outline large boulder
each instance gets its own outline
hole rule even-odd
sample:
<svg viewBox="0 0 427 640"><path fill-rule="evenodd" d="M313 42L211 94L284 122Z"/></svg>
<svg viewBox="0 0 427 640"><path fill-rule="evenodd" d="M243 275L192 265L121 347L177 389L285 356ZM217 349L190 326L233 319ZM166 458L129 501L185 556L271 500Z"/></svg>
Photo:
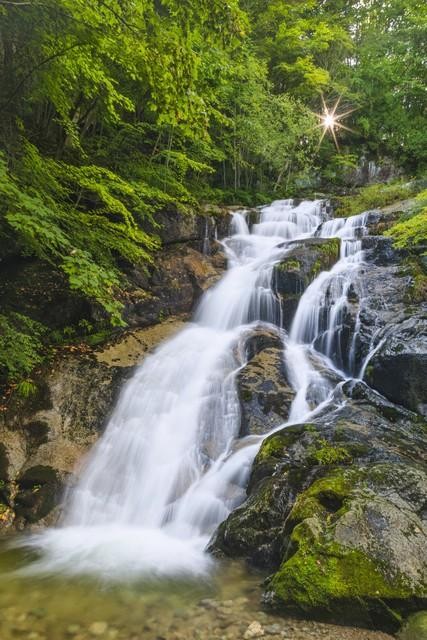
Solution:
<svg viewBox="0 0 427 640"><path fill-rule="evenodd" d="M394 402L402 405L427 416L427 313L424 317L419 315L406 319L391 328L383 345L374 355L370 361L366 373L366 378L370 385Z"/></svg>
<svg viewBox="0 0 427 640"><path fill-rule="evenodd" d="M287 427L266 438L255 460L248 488L248 498L220 527L212 543L214 552L242 558L254 565L275 570L268 583L265 596L266 602L276 607L334 619L395 628L400 615L420 608L424 597L427 572L423 550L427 540L427 531L423 516L423 502L427 496L427 474L416 461L426 442L426 425L418 416L389 402L362 383L345 383L336 390L335 411L323 410L311 423Z"/></svg>
<svg viewBox="0 0 427 640"><path fill-rule="evenodd" d="M231 218L230 215L234 207L222 207L217 205L207 204L202 206L199 212L193 210L181 211L172 206L156 214L156 226L152 231L158 234L162 242L163 246L173 245L179 243L193 243L194 248L202 252L206 240L211 242L215 240L216 236L223 237L228 236Z"/></svg>
<svg viewBox="0 0 427 640"><path fill-rule="evenodd" d="M290 406L294 397L295 393L287 381L284 359L284 345L279 333L271 330L259 329L253 333L246 343L248 362L240 371L237 378L237 384L241 408L241 435L261 435L267 433L287 420Z"/></svg>

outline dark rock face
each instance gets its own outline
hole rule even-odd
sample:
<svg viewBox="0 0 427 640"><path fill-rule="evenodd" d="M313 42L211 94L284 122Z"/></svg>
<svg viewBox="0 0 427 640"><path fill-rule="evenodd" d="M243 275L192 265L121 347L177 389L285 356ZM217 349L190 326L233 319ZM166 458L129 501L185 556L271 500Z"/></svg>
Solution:
<svg viewBox="0 0 427 640"><path fill-rule="evenodd" d="M221 237L227 236L229 232L230 219L230 213L233 208L222 207L214 205L205 205L199 213L192 212L182 213L175 209L171 208L156 214L156 221L160 226L153 231L159 235L164 246L167 246L179 243L185 243L192 242L197 250L203 251L204 245L204 240L214 241L216 236Z"/></svg>
<svg viewBox="0 0 427 640"><path fill-rule="evenodd" d="M281 262L274 268L274 287L280 299L283 311L283 319L285 328L289 330L302 293L321 271L330 270L340 256L340 243L338 239L309 238L303 241L298 241Z"/></svg>
<svg viewBox="0 0 427 640"><path fill-rule="evenodd" d="M365 378L371 386L393 401L426 416L427 381L427 304L423 303L415 305L411 304L412 278L403 274L399 265L380 266L374 263L364 270L362 275L363 297L360 304L359 325L356 340L359 367L371 353L365 368Z"/></svg>
<svg viewBox="0 0 427 640"><path fill-rule="evenodd" d="M277 333L259 330L251 337L246 346L248 357L248 362L238 375L237 382L241 408L241 436L253 434L260 435L265 434L288 419L289 409L295 394L284 377L285 369L283 358L283 343Z"/></svg>
<svg viewBox="0 0 427 640"><path fill-rule="evenodd" d="M129 275L134 286L129 292L125 307L124 319L132 327L143 327L155 324L169 316L184 313L190 313L194 308L204 290L216 282L225 266L225 260L220 252L212 256L206 257L199 252L186 245L176 245L159 254L156 260L156 265L148 276L135 270Z"/></svg>
<svg viewBox="0 0 427 640"><path fill-rule="evenodd" d="M97 361L95 357L86 355L58 359L51 370L41 375L37 381L39 391L36 397L27 401L12 397L9 408L0 419L0 436L7 461L7 471L4 475L3 509L7 509L9 518L4 524L7 528L13 525L19 529L29 524L43 522L47 516L51 522L56 517L55 508L60 501L65 484L69 482L76 466L87 450L96 440L117 398L121 384L132 370L121 367L110 367Z"/></svg>
<svg viewBox="0 0 427 640"><path fill-rule="evenodd" d="M407 407L422 414L427 416L427 313L425 317L415 317L404 320L392 329L382 348L373 356L367 371L368 383L392 401Z"/></svg>
<svg viewBox="0 0 427 640"><path fill-rule="evenodd" d="M83 319L92 319L97 313L95 306L77 294L70 291L65 275L53 269L51 265L35 259L21 259L15 258L0 267L0 297L3 307L23 314L54 329L74 324Z"/></svg>

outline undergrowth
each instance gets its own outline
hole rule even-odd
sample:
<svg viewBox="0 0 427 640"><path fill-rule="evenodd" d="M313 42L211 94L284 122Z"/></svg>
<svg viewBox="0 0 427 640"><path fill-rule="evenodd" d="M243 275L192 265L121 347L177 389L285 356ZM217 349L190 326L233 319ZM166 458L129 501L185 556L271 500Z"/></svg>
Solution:
<svg viewBox="0 0 427 640"><path fill-rule="evenodd" d="M354 195L343 196L338 199L339 203L335 213L336 217L346 217L358 214L369 210L383 207L408 198L412 197L414 193L414 187L412 183L399 181L387 184L380 183L376 183L362 188Z"/></svg>

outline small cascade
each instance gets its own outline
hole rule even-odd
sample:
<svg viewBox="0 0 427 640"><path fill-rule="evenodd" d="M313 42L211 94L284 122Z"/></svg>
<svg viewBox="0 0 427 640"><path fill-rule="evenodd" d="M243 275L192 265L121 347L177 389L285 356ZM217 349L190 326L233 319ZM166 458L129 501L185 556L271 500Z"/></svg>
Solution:
<svg viewBox="0 0 427 640"><path fill-rule="evenodd" d="M195 313L194 321L146 358L124 389L104 434L92 450L82 470L78 484L68 495L63 519L59 526L26 539L24 544L42 552L40 559L31 569L44 572L95 573L109 579L145 575L203 574L209 570L212 560L204 551L214 530L244 498L252 461L262 441L261 437L240 438L240 407L235 378L246 360L245 344L253 329L262 323L282 327L281 308L272 283L274 267L290 249L289 240L302 240L308 237L340 237L342 242L341 259L330 272L321 273L303 294L296 313L289 338L284 337L285 358L290 382L296 392L288 423L301 421L328 402L334 387L313 364L313 355L323 354L329 358L327 365L345 369L349 366L341 347L341 333L348 307L349 289L354 285L363 256L358 239L364 233L365 223L362 216L346 220L327 220L321 201L302 202L295 207L292 200L282 200L262 209L257 223L250 230L245 211L232 214L230 237L222 241L228 260L228 269L217 285L204 294Z"/></svg>
<svg viewBox="0 0 427 640"><path fill-rule="evenodd" d="M355 339L358 323L358 316L352 321L351 299L359 300L362 296L361 280L357 277L364 257L360 238L367 233L367 213L347 219L335 219L323 223L315 235L325 238L336 237L341 239L340 259L329 272L322 272L310 285L301 298L293 323L290 336L294 342L310 344L319 352L327 356L342 371L350 375L355 374ZM350 331L353 323L354 330Z"/></svg>
<svg viewBox="0 0 427 640"><path fill-rule="evenodd" d="M205 224L205 230L203 244L202 251L204 256L210 255L211 251L210 241L209 234L209 221L210 220L206 219Z"/></svg>

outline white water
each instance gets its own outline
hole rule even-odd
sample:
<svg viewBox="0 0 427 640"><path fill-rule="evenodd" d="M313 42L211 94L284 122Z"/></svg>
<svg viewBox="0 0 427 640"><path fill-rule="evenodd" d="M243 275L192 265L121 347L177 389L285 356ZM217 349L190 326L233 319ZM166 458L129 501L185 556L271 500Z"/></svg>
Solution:
<svg viewBox="0 0 427 640"><path fill-rule="evenodd" d="M349 288L362 257L360 245L355 239L364 225L363 218L324 222L321 202L304 202L294 208L291 201L280 201L262 209L259 221L250 232L244 212L233 215L231 236L223 242L230 267L218 284L203 296L192 324L162 345L144 361L123 391L105 432L88 457L77 486L67 498L65 516L60 526L32 537L24 543L44 552L32 569L48 572L96 573L108 578L148 575L204 574L213 562L204 550L214 530L243 499L252 462L262 438L239 439L240 409L235 381L236 375L245 362L245 341L260 322L281 326L281 307L272 287L273 267L289 250L285 241L317 235L342 238L342 257L331 272L320 274L302 296L289 338L284 344L289 380L296 392L288 422L301 421L328 400L333 387L312 365L310 355L315 348L341 367L335 335L339 330Z"/></svg>

